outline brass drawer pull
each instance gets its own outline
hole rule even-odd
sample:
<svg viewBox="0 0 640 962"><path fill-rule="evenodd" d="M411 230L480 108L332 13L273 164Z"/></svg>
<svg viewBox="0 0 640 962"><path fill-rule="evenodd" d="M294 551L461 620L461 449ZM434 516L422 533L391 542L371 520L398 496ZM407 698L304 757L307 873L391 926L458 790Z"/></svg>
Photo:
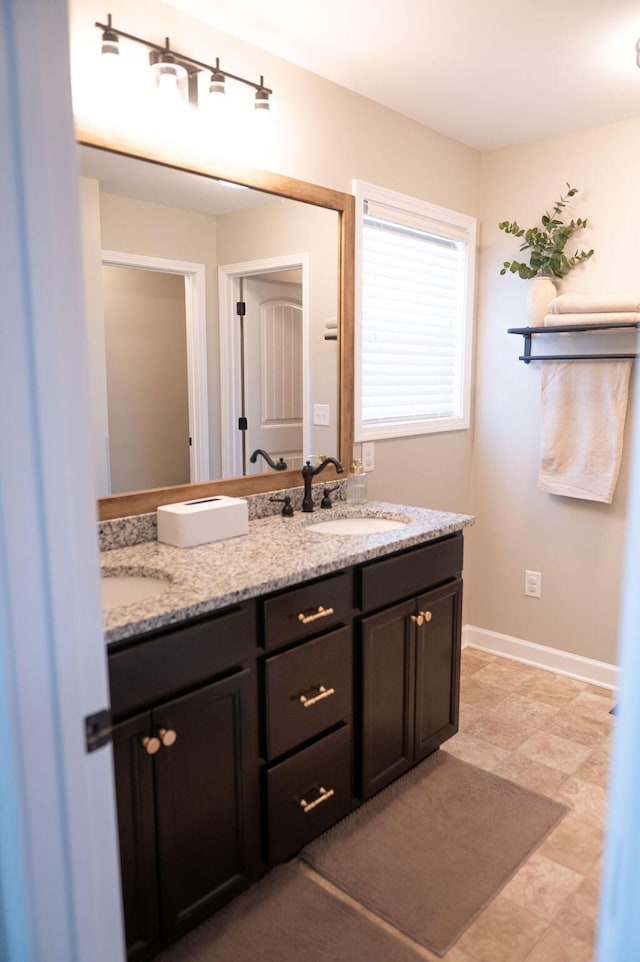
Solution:
<svg viewBox="0 0 640 962"><path fill-rule="evenodd" d="M432 619L432 612L430 611L425 611L420 613L424 616L423 617L425 622L430 622Z"/></svg>
<svg viewBox="0 0 640 962"><path fill-rule="evenodd" d="M312 697L309 697L305 694L301 694L298 699L304 708L308 708L329 697L335 694L335 689L332 687L327 689L325 686L321 685L318 688L318 694Z"/></svg>
<svg viewBox="0 0 640 962"><path fill-rule="evenodd" d="M147 736L147 737L142 738L142 745L145 750L147 754L152 755L156 754L160 750L161 746L161 742L159 738L155 737L151 737Z"/></svg>
<svg viewBox="0 0 640 962"><path fill-rule="evenodd" d="M303 797L299 801L304 813L306 814L312 811L314 808L333 797L335 793L333 789L328 789L328 790L321 786L318 790L320 795L316 798L308 803Z"/></svg>
<svg viewBox="0 0 640 962"><path fill-rule="evenodd" d="M300 612L297 617L299 622L305 625L313 622L319 619L333 615L334 611L333 607L326 608L321 605L318 605L316 611L310 614L305 614L304 612Z"/></svg>

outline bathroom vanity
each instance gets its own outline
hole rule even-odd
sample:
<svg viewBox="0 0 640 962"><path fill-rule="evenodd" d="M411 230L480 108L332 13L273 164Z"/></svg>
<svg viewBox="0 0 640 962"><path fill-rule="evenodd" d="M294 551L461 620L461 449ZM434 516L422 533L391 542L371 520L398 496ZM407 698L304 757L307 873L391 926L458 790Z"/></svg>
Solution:
<svg viewBox="0 0 640 962"><path fill-rule="evenodd" d="M304 845L437 748L457 731L463 554L462 531L471 517L390 505L353 509L342 505L332 510L332 518L353 514L404 519L398 530L362 535L315 534L312 527L329 513L253 521L248 536L184 551L153 542L103 553L103 571L164 574L173 579L156 599L106 612L106 620L124 908L129 960L146 960L278 863L295 855Z"/></svg>

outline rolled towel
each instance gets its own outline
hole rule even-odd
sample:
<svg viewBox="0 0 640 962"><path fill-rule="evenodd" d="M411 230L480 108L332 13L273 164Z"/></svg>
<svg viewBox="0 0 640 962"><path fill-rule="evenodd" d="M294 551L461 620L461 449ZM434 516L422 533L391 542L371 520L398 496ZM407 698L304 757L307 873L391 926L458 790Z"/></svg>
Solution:
<svg viewBox="0 0 640 962"><path fill-rule="evenodd" d="M638 323L640 320L640 312L634 311L609 311L611 312L587 313L549 313L544 316L544 326L551 326L593 324Z"/></svg>
<svg viewBox="0 0 640 962"><path fill-rule="evenodd" d="M548 311L552 314L560 313L564 314L585 313L636 312L640 311L640 295L609 295L575 294L568 293L560 295L549 302Z"/></svg>

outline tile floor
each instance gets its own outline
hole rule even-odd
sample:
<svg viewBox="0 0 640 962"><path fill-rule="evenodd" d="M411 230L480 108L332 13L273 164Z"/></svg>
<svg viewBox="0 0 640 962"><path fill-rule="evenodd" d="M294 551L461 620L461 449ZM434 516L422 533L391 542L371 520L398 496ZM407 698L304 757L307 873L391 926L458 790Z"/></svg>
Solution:
<svg viewBox="0 0 640 962"><path fill-rule="evenodd" d="M445 750L464 760L564 802L571 810L520 870L443 958L443 962L592 962L598 909L599 874L603 841L610 739L613 717L608 713L614 702L611 692L470 648L462 652L460 719L460 732L442 746ZM414 948L416 961L437 962L442 958L417 945L354 902L352 906ZM330 889L337 898L352 900L314 873L315 881Z"/></svg>
<svg viewBox="0 0 640 962"><path fill-rule="evenodd" d="M605 812L610 737L613 719L609 712L614 700L609 691L468 648L462 654L460 732L442 747L460 758L564 802L571 811L444 958L448 962L591 962L593 957Z"/></svg>
<svg viewBox="0 0 640 962"><path fill-rule="evenodd" d="M444 962L592 962L598 906L599 875L603 840L610 737L613 719L609 712L614 700L608 691L468 648L462 654L460 732L442 748L464 760L564 802L571 811L444 957ZM418 962L438 962L439 958L412 941L308 868L315 881L398 939L410 945ZM215 958L214 954L182 955L192 961Z"/></svg>

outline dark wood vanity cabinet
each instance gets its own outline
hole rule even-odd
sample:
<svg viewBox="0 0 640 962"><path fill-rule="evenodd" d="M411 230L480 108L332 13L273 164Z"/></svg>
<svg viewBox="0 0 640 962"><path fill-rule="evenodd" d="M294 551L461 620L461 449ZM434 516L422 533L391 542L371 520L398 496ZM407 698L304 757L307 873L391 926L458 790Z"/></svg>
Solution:
<svg viewBox="0 0 640 962"><path fill-rule="evenodd" d="M223 904L255 878L258 870L260 813L258 783L257 692L255 662L248 652L255 654L255 621L252 605L146 641L112 656L112 684L122 670L137 674L138 705L152 705L115 724L113 735L123 901L128 959L143 961ZM179 663L188 654L207 670L204 680L180 694L158 699L155 645ZM229 665L225 655L225 636L239 629L238 648L246 661ZM173 689L182 683L180 677L163 681ZM120 697L115 689L113 698L117 710ZM193 670L193 662L183 669L188 674Z"/></svg>
<svg viewBox="0 0 640 962"><path fill-rule="evenodd" d="M460 538L419 548L361 570L363 603L372 605L376 598L402 597L418 583L429 589L432 581L445 583L365 616L358 623L362 683L360 725L360 798L366 800L437 748L457 731L458 720L462 582L459 576L462 566L462 544Z"/></svg>
<svg viewBox="0 0 640 962"><path fill-rule="evenodd" d="M264 600L264 640L269 653L264 661L264 752L266 763L263 773L266 811L266 856L269 865L274 865L292 856L311 840L351 811L353 803L353 642L352 625L353 603L353 570L348 570L281 593Z"/></svg>
<svg viewBox="0 0 640 962"><path fill-rule="evenodd" d="M150 635L109 651L115 769L127 948L130 962L143 962L276 864L295 855L303 846L435 749L457 731L461 613L462 534L458 533L256 599L179 627Z"/></svg>

